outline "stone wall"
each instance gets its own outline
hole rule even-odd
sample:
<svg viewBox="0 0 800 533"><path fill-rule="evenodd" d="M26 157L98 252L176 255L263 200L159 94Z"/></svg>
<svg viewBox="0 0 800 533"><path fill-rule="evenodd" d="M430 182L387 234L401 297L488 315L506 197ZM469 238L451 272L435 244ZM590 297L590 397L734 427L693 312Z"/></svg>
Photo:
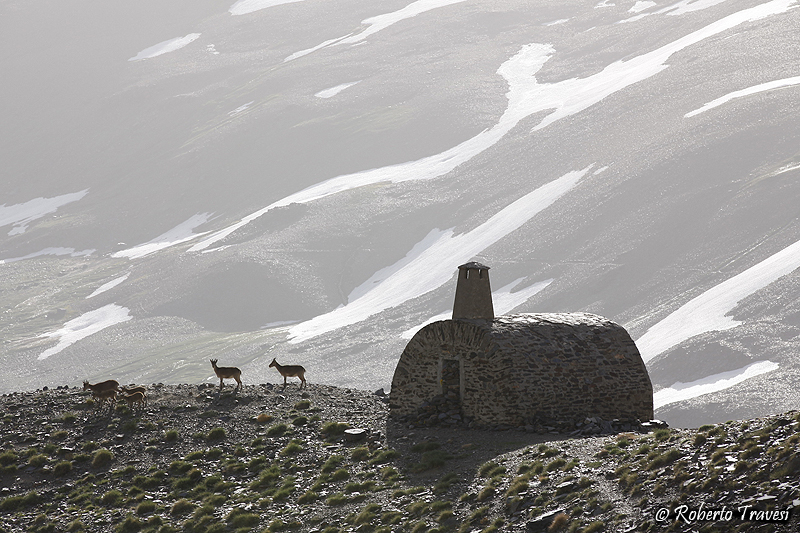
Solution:
<svg viewBox="0 0 800 533"><path fill-rule="evenodd" d="M462 417L485 426L538 424L582 420L586 418L648 420L653 416L652 385L637 348L623 327L596 315L581 313L512 315L487 320L448 320L432 323L421 329L408 344L396 368L390 396L391 413L402 416L411 416L430 405L430 399L448 395L448 404L460 404Z"/></svg>

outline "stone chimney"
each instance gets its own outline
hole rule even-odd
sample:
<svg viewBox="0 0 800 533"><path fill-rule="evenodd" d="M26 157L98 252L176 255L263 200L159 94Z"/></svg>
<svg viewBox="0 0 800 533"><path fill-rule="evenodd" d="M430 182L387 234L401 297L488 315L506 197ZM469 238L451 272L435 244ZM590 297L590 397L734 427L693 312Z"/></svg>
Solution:
<svg viewBox="0 0 800 533"><path fill-rule="evenodd" d="M459 266L458 277L452 319L481 319L494 320L494 314L490 284L488 271L489 267L473 261Z"/></svg>

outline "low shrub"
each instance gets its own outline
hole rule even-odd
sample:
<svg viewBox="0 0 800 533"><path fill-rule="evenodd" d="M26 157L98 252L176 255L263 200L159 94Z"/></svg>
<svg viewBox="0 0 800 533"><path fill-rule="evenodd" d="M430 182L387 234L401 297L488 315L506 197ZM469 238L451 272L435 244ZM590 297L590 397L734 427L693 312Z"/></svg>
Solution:
<svg viewBox="0 0 800 533"><path fill-rule="evenodd" d="M11 450L7 450L0 454L0 466L8 466L17 462L19 458L15 452Z"/></svg>
<svg viewBox="0 0 800 533"><path fill-rule="evenodd" d="M113 489L101 495L100 502L103 506L110 507L115 507L119 505L124 500L122 493L115 489Z"/></svg>
<svg viewBox="0 0 800 533"><path fill-rule="evenodd" d="M298 440L293 440L279 453L283 456L287 456L296 455L304 449Z"/></svg>
<svg viewBox="0 0 800 533"><path fill-rule="evenodd" d="M141 516L143 515L152 514L156 509L156 503L152 501L147 500L139 503L136 508L136 514Z"/></svg>
<svg viewBox="0 0 800 533"><path fill-rule="evenodd" d="M53 467L53 474L58 477L64 476L68 474L72 471L72 466L73 468L72 462L68 461L62 461L58 463Z"/></svg>
<svg viewBox="0 0 800 533"><path fill-rule="evenodd" d="M46 464L47 464L48 460L47 456L40 454L36 454L29 457L28 462L29 465L36 468L40 468Z"/></svg>
<svg viewBox="0 0 800 533"><path fill-rule="evenodd" d="M183 497L175 502L172 506L170 510L170 514L174 516L185 514L190 512L195 509L196 505Z"/></svg>
<svg viewBox="0 0 800 533"><path fill-rule="evenodd" d="M345 430L350 428L349 424L342 422L328 422L323 424L320 430L321 433L329 437L334 437L339 436L343 434Z"/></svg>
<svg viewBox="0 0 800 533"><path fill-rule="evenodd" d="M267 431L267 435L273 437L281 436L285 434L289 430L289 426L285 423L281 423L270 427Z"/></svg>
<svg viewBox="0 0 800 533"><path fill-rule="evenodd" d="M112 463L114 456L109 450L105 449L101 449L96 451L93 457L92 462L92 468L101 468L106 467Z"/></svg>
<svg viewBox="0 0 800 533"><path fill-rule="evenodd" d="M216 441L224 439L226 436L226 432L224 428L220 427L216 427L211 429L205 438L210 441Z"/></svg>

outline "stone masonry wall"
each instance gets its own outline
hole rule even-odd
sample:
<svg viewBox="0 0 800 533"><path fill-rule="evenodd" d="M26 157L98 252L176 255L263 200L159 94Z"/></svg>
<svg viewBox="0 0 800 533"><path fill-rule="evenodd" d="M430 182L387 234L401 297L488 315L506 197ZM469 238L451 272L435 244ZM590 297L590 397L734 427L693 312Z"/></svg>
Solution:
<svg viewBox="0 0 800 533"><path fill-rule="evenodd" d="M486 426L542 424L569 421L581 421L587 418L649 420L653 417L652 385L636 346L623 327L599 316L587 314L534 314L502 316L492 320L448 320L432 323L420 330L408 344L399 361L392 384L390 407L394 415L411 416L447 391L449 414L453 417L453 406L461 403L459 416ZM442 384L442 367L453 369L454 361L459 361L460 375L454 385L452 371ZM454 386L459 388L458 398L453 398Z"/></svg>

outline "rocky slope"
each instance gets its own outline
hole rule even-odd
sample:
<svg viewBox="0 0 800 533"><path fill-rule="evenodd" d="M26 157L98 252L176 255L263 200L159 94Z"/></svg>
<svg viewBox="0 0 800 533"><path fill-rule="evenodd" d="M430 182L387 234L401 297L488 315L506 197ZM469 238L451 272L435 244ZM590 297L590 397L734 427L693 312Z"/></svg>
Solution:
<svg viewBox="0 0 800 533"><path fill-rule="evenodd" d="M456 267L473 259L490 266L496 313L592 312L624 325L641 350L656 390L697 387L707 394L661 404L655 416L684 427L800 410L800 220L796 211L800 190L800 0L369 0L189 0L98 3L66 0L0 1L0 73L0 147L0 342L9 372L0 372L0 393L113 377L136 382L193 383L208 378L210 357L242 368L252 383L272 380L271 358L307 366L311 382L364 389L387 387L410 335L423 323L452 309Z"/></svg>
<svg viewBox="0 0 800 533"><path fill-rule="evenodd" d="M684 430L661 428L650 432L628 431L587 437L513 429L493 431L457 427L418 427L388 417L385 398L376 393L311 384L304 392L293 384L284 389L267 384L248 386L234 395L229 385L222 394L208 385L150 385L148 406L132 412L123 402L113 407L95 405L88 393L69 387L0 396L0 531L184 532L265 531L343 532L638 531L797 531L800 515L800 455L800 414L796 413ZM351 442L347 427L367 430Z"/></svg>

